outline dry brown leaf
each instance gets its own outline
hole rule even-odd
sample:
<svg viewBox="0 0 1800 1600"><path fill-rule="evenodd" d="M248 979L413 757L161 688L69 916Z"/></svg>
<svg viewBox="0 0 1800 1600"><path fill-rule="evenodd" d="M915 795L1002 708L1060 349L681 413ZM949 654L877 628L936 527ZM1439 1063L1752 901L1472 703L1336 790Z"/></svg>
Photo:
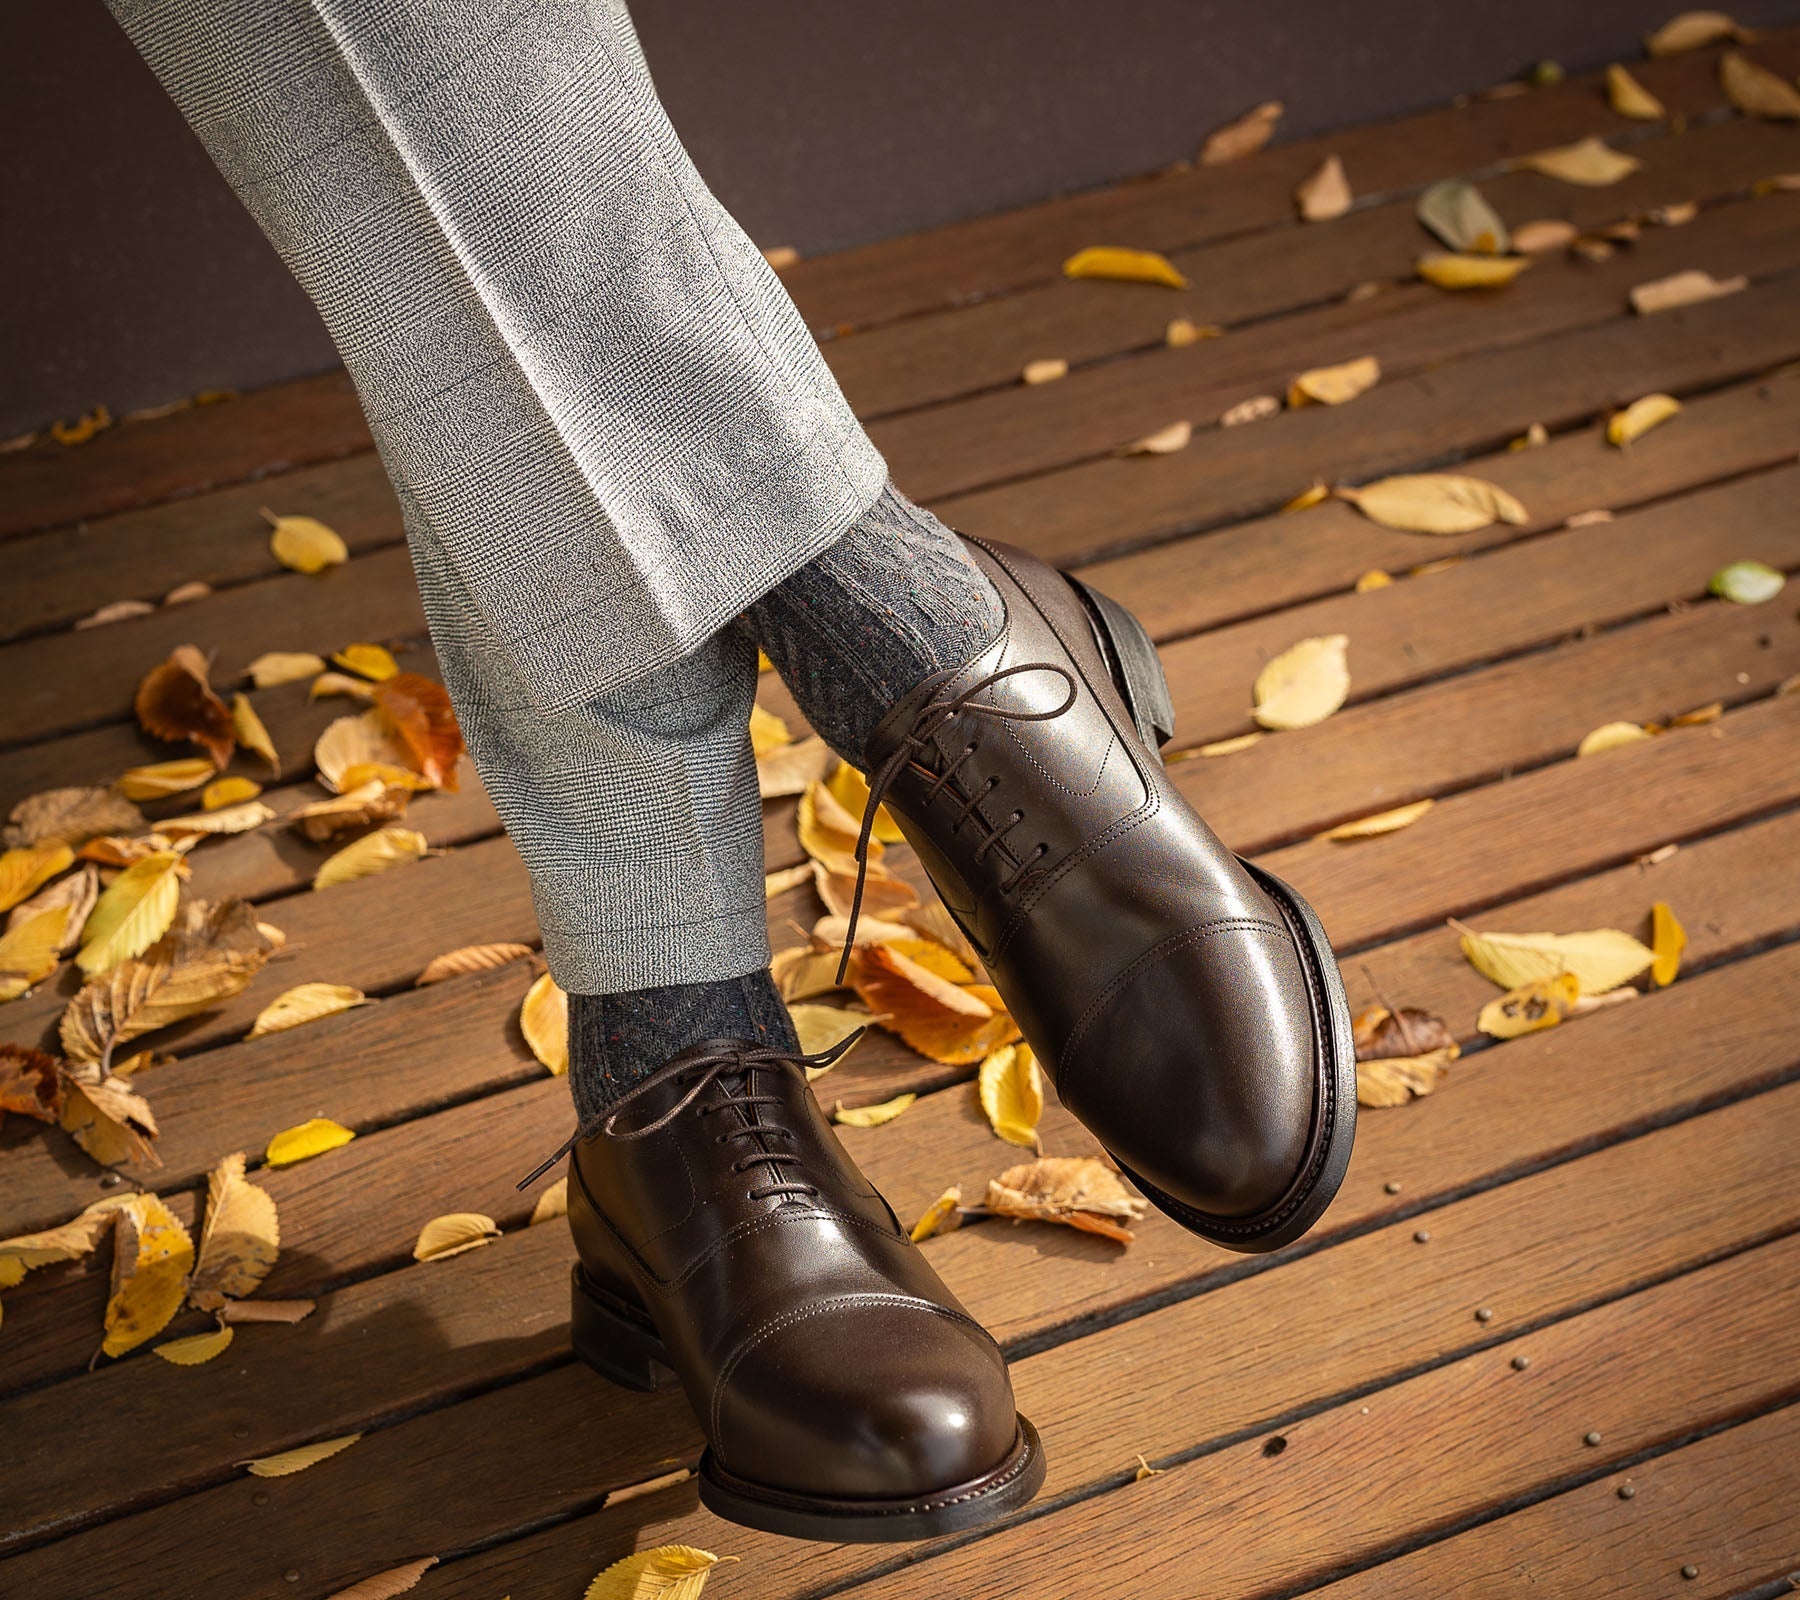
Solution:
<svg viewBox="0 0 1800 1600"><path fill-rule="evenodd" d="M151 1142L159 1131L148 1101L128 1086L128 1078L120 1072L105 1077L96 1063L77 1063L66 1067L63 1074L64 1101L58 1123L93 1160L108 1167L132 1164L161 1165Z"/></svg>
<svg viewBox="0 0 1800 1600"><path fill-rule="evenodd" d="M1161 285L1177 289L1186 288L1187 280L1166 258L1157 252L1117 247L1090 247L1078 251L1063 263L1063 274L1070 278L1087 278Z"/></svg>
<svg viewBox="0 0 1800 1600"><path fill-rule="evenodd" d="M227 1323L277 1323L291 1325L303 1320L316 1309L316 1301L309 1299L227 1301L217 1314L220 1320Z"/></svg>
<svg viewBox="0 0 1800 1600"><path fill-rule="evenodd" d="M435 788L453 792L458 789L457 766L464 751L464 742L446 690L435 681L414 673L399 673L377 684L373 701L407 754L406 766L419 773Z"/></svg>
<svg viewBox="0 0 1800 1600"><path fill-rule="evenodd" d="M546 1187L539 1196L528 1219L528 1226L534 1226L566 1215L568 1208L568 1180L566 1174Z"/></svg>
<svg viewBox="0 0 1800 1600"><path fill-rule="evenodd" d="M520 943L501 943L465 946L433 958L415 980L415 987L424 986L452 978L495 969L522 960L530 959L533 953L530 946Z"/></svg>
<svg viewBox="0 0 1800 1600"><path fill-rule="evenodd" d="M757 758L756 765L760 796L765 799L778 798L802 794L813 783L822 780L839 759L822 738L811 736L805 739L781 746Z"/></svg>
<svg viewBox="0 0 1800 1600"><path fill-rule="evenodd" d="M1330 220L1344 215L1353 204L1353 194L1343 164L1338 156L1331 154L1301 183L1296 192L1296 205L1303 220L1311 221Z"/></svg>
<svg viewBox="0 0 1800 1600"><path fill-rule="evenodd" d="M1455 474L1417 474L1385 478L1357 488L1340 487L1335 493L1380 525L1404 531L1441 534L1471 533L1498 521L1517 526L1529 522L1529 513L1513 495L1486 480Z"/></svg>
<svg viewBox="0 0 1800 1600"><path fill-rule="evenodd" d="M1695 10L1678 14L1649 35L1645 41L1646 51L1654 58L1689 52L1727 41L1746 42L1753 36L1726 13L1710 10Z"/></svg>
<svg viewBox="0 0 1800 1600"><path fill-rule="evenodd" d="M683 1545L664 1545L628 1556L599 1572L584 1593L583 1600L699 1600L708 1572L723 1559L699 1548Z"/></svg>
<svg viewBox="0 0 1800 1600"><path fill-rule="evenodd" d="M952 1231L960 1225L962 1193L959 1186L950 1186L931 1204L909 1230L909 1236L915 1244L941 1233Z"/></svg>
<svg viewBox="0 0 1800 1600"><path fill-rule="evenodd" d="M143 678L136 693L135 710L140 725L153 736L167 742L195 742L208 752L217 768L223 768L229 760L236 741L231 712L209 687L207 660L194 645L182 645Z"/></svg>
<svg viewBox="0 0 1800 1600"><path fill-rule="evenodd" d="M1682 408L1680 402L1669 394L1657 393L1642 397L1613 415L1608 422L1606 432L1608 441L1617 447L1626 447L1647 432L1677 415Z"/></svg>
<svg viewBox="0 0 1800 1600"><path fill-rule="evenodd" d="M1016 1219L1055 1222L1126 1244L1135 1238L1128 1225L1143 1215L1147 1205L1128 1191L1115 1173L1093 1158L1047 1157L1011 1168L989 1182L985 1203L991 1213Z"/></svg>
<svg viewBox="0 0 1800 1600"><path fill-rule="evenodd" d="M314 759L322 782L335 793L344 793L374 778L415 788L428 786L426 781L411 765L410 754L383 713L373 708L368 711L338 719L327 726L314 746Z"/></svg>
<svg viewBox="0 0 1800 1600"><path fill-rule="evenodd" d="M244 990L275 947L247 902L230 897L213 905L191 902L168 934L138 960L128 961L87 983L71 1001L60 1024L63 1051L73 1061L107 1065L116 1046L207 1008Z"/></svg>
<svg viewBox="0 0 1800 1600"><path fill-rule="evenodd" d="M260 1477L277 1477L290 1475L310 1467L343 1451L358 1441L363 1435L358 1432L305 1445L273 1455L241 1462L251 1474Z"/></svg>
<svg viewBox="0 0 1800 1600"><path fill-rule="evenodd" d="M1448 290L1491 289L1511 284L1531 263L1530 256L1497 256L1449 253L1431 253L1419 258L1415 269L1418 276L1437 287Z"/></svg>
<svg viewBox="0 0 1800 1600"><path fill-rule="evenodd" d="M1635 120L1659 120L1667 115L1666 109L1660 100L1648 90L1623 66L1615 63L1608 66L1605 75L1605 87L1610 106L1616 114Z"/></svg>
<svg viewBox="0 0 1800 1600"><path fill-rule="evenodd" d="M1730 103L1743 114L1776 120L1800 120L1800 88L1736 50L1724 53L1719 64L1720 83Z"/></svg>
<svg viewBox="0 0 1800 1600"><path fill-rule="evenodd" d="M108 789L97 787L64 787L41 792L19 802L11 809L3 843L10 850L40 845L59 840L74 849L94 837L110 834L133 834L146 830L148 823L135 804Z"/></svg>
<svg viewBox="0 0 1800 1600"><path fill-rule="evenodd" d="M18 999L55 970L67 940L67 929L71 916L70 906L57 906L33 915L16 925L10 924L0 939L0 1002Z"/></svg>
<svg viewBox="0 0 1800 1600"><path fill-rule="evenodd" d="M389 1600L414 1588L426 1572L437 1563L438 1558L434 1556L408 1562L400 1566L367 1577L329 1596L326 1600Z"/></svg>
<svg viewBox="0 0 1800 1600"><path fill-rule="evenodd" d="M52 1228L0 1241L0 1289L13 1287L31 1270L39 1266L78 1259L92 1253L113 1227L117 1210L133 1198L131 1194L119 1194L90 1204L69 1221Z"/></svg>
<svg viewBox="0 0 1800 1600"><path fill-rule="evenodd" d="M1263 103L1233 121L1218 128L1206 138L1198 155L1202 165L1212 166L1234 161L1259 151L1267 145L1284 111L1283 102L1271 100Z"/></svg>
<svg viewBox="0 0 1800 1600"><path fill-rule="evenodd" d="M1425 815L1435 804L1435 799L1425 798L1399 807L1340 824L1319 836L1324 839L1336 842L1346 842L1388 834L1409 826Z"/></svg>
<svg viewBox="0 0 1800 1600"><path fill-rule="evenodd" d="M1041 358L1027 362L1021 372L1021 381L1028 386L1036 386L1057 381L1065 377L1069 370L1069 362L1063 358Z"/></svg>
<svg viewBox="0 0 1800 1600"><path fill-rule="evenodd" d="M1269 661L1260 672L1253 687L1254 717L1264 728L1279 730L1297 729L1321 722L1344 704L1350 684L1347 660L1348 636L1339 634L1301 640Z"/></svg>
<svg viewBox="0 0 1800 1600"><path fill-rule="evenodd" d="M1233 405L1219 416L1218 425L1223 428L1236 427L1278 414L1283 407L1279 397L1272 395L1256 395Z"/></svg>
<svg viewBox="0 0 1800 1600"><path fill-rule="evenodd" d="M568 1072L569 1061L567 997L547 971L534 981L521 1003L519 1022L521 1033L536 1059L554 1076L563 1076Z"/></svg>
<svg viewBox="0 0 1800 1600"><path fill-rule="evenodd" d="M318 1156L351 1142L356 1136L354 1131L329 1118L315 1117L305 1122L281 1131L270 1140L265 1152L265 1164L272 1168L288 1166Z"/></svg>
<svg viewBox="0 0 1800 1600"><path fill-rule="evenodd" d="M1356 1060L1364 1061L1445 1053L1446 1059L1455 1059L1460 1051L1454 1035L1442 1018L1421 1008L1404 1006L1395 1011L1377 1003L1360 1011L1353 1020L1353 1037Z"/></svg>
<svg viewBox="0 0 1800 1600"><path fill-rule="evenodd" d="M308 982L287 990L260 1011L245 1038L252 1039L287 1030L371 1003L363 992L353 987L322 982Z"/></svg>
<svg viewBox="0 0 1800 1600"><path fill-rule="evenodd" d="M894 921L918 903L918 894L908 883L881 873L871 872L865 880L862 907L868 914L881 920ZM819 897L832 915L848 917L854 890L855 874L833 870L820 861L812 861L810 868Z"/></svg>
<svg viewBox="0 0 1800 1600"><path fill-rule="evenodd" d="M1396 1056L1358 1063L1356 1067L1358 1105L1370 1108L1390 1108L1430 1094L1447 1074L1449 1057L1443 1052L1432 1052L1421 1056Z"/></svg>
<svg viewBox="0 0 1800 1600"><path fill-rule="evenodd" d="M186 870L183 856L173 851L156 851L125 869L99 897L85 924L76 963L90 977L140 955L158 942L173 924L179 905L181 879Z"/></svg>
<svg viewBox="0 0 1800 1600"><path fill-rule="evenodd" d="M990 1053L981 1063L977 1080L978 1099L993 1131L1001 1140L1041 1151L1037 1128L1044 1110L1044 1086L1041 1070L1030 1046L1020 1041Z"/></svg>
<svg viewBox="0 0 1800 1600"><path fill-rule="evenodd" d="M1291 381L1288 397L1289 407L1298 407L1311 403L1338 405L1348 402L1373 387L1381 379L1380 361L1374 356L1364 356L1348 362L1304 372ZM1325 498L1322 485L1318 499Z"/></svg>
<svg viewBox="0 0 1800 1600"><path fill-rule="evenodd" d="M1614 149L1599 138L1591 137L1567 146L1540 151L1519 161L1519 166L1557 180L1581 186L1608 186L1639 170L1641 163L1637 159Z"/></svg>
<svg viewBox="0 0 1800 1600"><path fill-rule="evenodd" d="M1543 219L1526 222L1512 231L1513 248L1524 255L1538 255L1565 248L1574 242L1579 232L1574 224L1561 220Z"/></svg>
<svg viewBox="0 0 1800 1600"><path fill-rule="evenodd" d="M0 857L0 910L8 910L22 902L74 863L74 853L69 844L60 839L52 838L39 843L6 850Z"/></svg>
<svg viewBox="0 0 1800 1600"><path fill-rule="evenodd" d="M404 814L413 790L405 785L390 784L376 777L330 799L309 803L288 815L287 822L315 842L324 842L341 834L395 819Z"/></svg>
<svg viewBox="0 0 1800 1600"><path fill-rule="evenodd" d="M1489 257L1504 255L1511 247L1508 229L1496 211L1475 186L1461 179L1448 179L1432 185L1421 194L1414 211L1420 223L1452 251Z"/></svg>
<svg viewBox="0 0 1800 1600"><path fill-rule="evenodd" d="M872 1128L882 1126L904 1113L918 1098L917 1093L907 1092L882 1103L855 1107L845 1107L840 1101L834 1109L834 1119L838 1124L860 1128Z"/></svg>
<svg viewBox="0 0 1800 1600"><path fill-rule="evenodd" d="M452 1213L439 1216L428 1222L421 1231L413 1251L414 1259L419 1261L442 1260L488 1244L501 1235L501 1230L492 1218L479 1213Z"/></svg>
<svg viewBox="0 0 1800 1600"><path fill-rule="evenodd" d="M411 829L387 826L367 835L338 851L321 864L313 880L314 889L323 889L355 881L419 859L428 851L429 846L423 834Z"/></svg>
<svg viewBox="0 0 1800 1600"><path fill-rule="evenodd" d="M247 674L255 688L268 688L314 676L325 669L326 662L319 655L297 652L267 652L250 663Z"/></svg>
<svg viewBox="0 0 1800 1600"><path fill-rule="evenodd" d="M218 1311L228 1299L241 1299L255 1292L273 1268L279 1254L280 1234L276 1203L269 1193L245 1178L245 1154L240 1152L224 1157L209 1174L207 1204L197 1260L189 1288L189 1302L203 1311Z"/></svg>
<svg viewBox="0 0 1800 1600"><path fill-rule="evenodd" d="M1653 983L1662 988L1673 982L1679 973L1682 954L1687 944L1687 933L1667 902L1657 901L1652 906L1652 932L1651 947L1655 956L1650 970Z"/></svg>
<svg viewBox="0 0 1800 1600"><path fill-rule="evenodd" d="M1186 448L1191 441L1193 431L1191 423L1185 420L1178 420L1150 434L1137 439L1121 447L1118 453L1125 456L1144 456L1172 454Z"/></svg>
<svg viewBox="0 0 1800 1600"><path fill-rule="evenodd" d="M181 1307L195 1250L189 1233L159 1197L152 1194L135 1194L125 1199L114 1211L114 1261L102 1351L116 1358L153 1337L163 1329Z"/></svg>
<svg viewBox="0 0 1800 1600"><path fill-rule="evenodd" d="M214 776L217 770L212 761L204 758L184 758L130 769L122 774L116 785L118 793L127 800L139 801L160 799L202 786Z"/></svg>
<svg viewBox="0 0 1800 1600"><path fill-rule="evenodd" d="M1477 1027L1483 1032L1502 1041L1557 1025L1569 1015L1580 996L1580 985L1574 974L1565 972L1551 977L1535 979L1488 1002L1477 1016Z"/></svg>
<svg viewBox="0 0 1800 1600"><path fill-rule="evenodd" d="M943 1064L970 1065L1018 1037L1018 1030L990 986L961 986L940 977L890 945L858 943L853 953L849 973L851 986L875 1015L875 1020L924 1055Z"/></svg>
<svg viewBox="0 0 1800 1600"><path fill-rule="evenodd" d="M1720 281L1704 270L1689 269L1635 286L1629 292L1630 305L1637 314L1648 315L1700 303L1746 290L1749 285L1748 277L1740 275Z"/></svg>
<svg viewBox="0 0 1800 1600"><path fill-rule="evenodd" d="M271 525L270 549L276 560L292 571L313 574L348 560L348 549L341 537L328 526L314 518L303 516L279 516L263 507L260 513Z"/></svg>
<svg viewBox="0 0 1800 1600"><path fill-rule="evenodd" d="M771 962L771 975L783 1000L789 1002L802 1001L840 988L836 977L840 954L835 950L815 950L805 946L795 946L776 953Z"/></svg>
<svg viewBox="0 0 1800 1600"><path fill-rule="evenodd" d="M54 1057L36 1048L10 1043L0 1043L0 1121L9 1113L25 1115L46 1123L54 1123L59 1115L63 1098L60 1076L60 1065Z"/></svg>

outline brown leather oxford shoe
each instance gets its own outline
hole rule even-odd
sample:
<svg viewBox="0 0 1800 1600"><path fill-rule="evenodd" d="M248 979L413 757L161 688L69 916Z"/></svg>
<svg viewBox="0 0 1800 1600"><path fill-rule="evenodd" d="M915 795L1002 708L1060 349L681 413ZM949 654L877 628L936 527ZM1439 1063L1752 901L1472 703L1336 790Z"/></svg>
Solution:
<svg viewBox="0 0 1800 1600"><path fill-rule="evenodd" d="M1301 1236L1326 1209L1349 1163L1355 1120L1354 1046L1341 977L1317 916L1289 886L1227 850L1169 782L1157 750L1173 733L1170 699L1152 640L1125 608L1023 552L975 539L967 543L1005 602L1006 622L994 644L960 670L935 675L890 709L869 740L870 799L860 856L876 809L884 799L1070 1109L1150 1199L1194 1232L1239 1251L1271 1251Z"/></svg>
<svg viewBox="0 0 1800 1600"><path fill-rule="evenodd" d="M1045 1459L1035 1431L1017 1412L1001 1351L942 1283L885 1202L850 1161L807 1087L803 1066L818 1059L717 1039L687 1049L615 1104L601 1129L573 1143L567 1211L580 1258L574 1273L572 1340L576 1354L599 1373L631 1389L658 1388L671 1372L683 1387L708 1441L700 1471L700 1499L719 1516L770 1532L831 1541L913 1540L969 1527L1026 1504L1042 1483Z"/></svg>

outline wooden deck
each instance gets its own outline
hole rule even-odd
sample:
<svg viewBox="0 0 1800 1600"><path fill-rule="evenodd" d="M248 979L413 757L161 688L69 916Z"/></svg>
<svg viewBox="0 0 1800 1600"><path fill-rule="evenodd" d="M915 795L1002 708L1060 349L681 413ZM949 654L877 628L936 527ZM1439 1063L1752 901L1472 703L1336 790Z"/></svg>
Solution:
<svg viewBox="0 0 1800 1600"><path fill-rule="evenodd" d="M1366 1116L1344 1193L1312 1238L1270 1260L1229 1257L1152 1214L1129 1248L1043 1226L977 1222L924 1248L1005 1345L1051 1458L1044 1495L1016 1522L924 1548L817 1547L749 1533L699 1511L691 1481L606 1505L607 1495L694 1462L700 1440L681 1400L617 1392L569 1360L565 1238L512 1185L567 1129L567 1100L517 1034L523 966L417 990L426 961L462 944L536 938L523 873L478 785L416 800L407 819L443 852L405 870L314 894L319 849L275 825L195 850L191 893L253 897L289 942L246 993L169 1035L177 1060L143 1079L161 1124L159 1169L125 1169L192 1223L210 1166L316 1114L356 1128L354 1144L257 1178L280 1203L283 1254L263 1294L319 1298L297 1326L246 1327L217 1361L180 1369L143 1350L95 1370L108 1258L39 1270L4 1298L1 1592L39 1600L310 1600L425 1555L421 1600L568 1599L632 1548L681 1541L739 1558L710 1577L718 1599L1064 1597L1764 1596L1800 1563L1800 694L1795 589L1757 608L1704 597L1723 562L1800 566L1800 194L1760 184L1800 170L1800 128L1730 114L1706 53L1636 68L1679 123L1626 123L1588 79L1308 141L796 266L786 278L901 484L966 530L1017 541L1081 571L1146 617L1166 653L1183 751L1249 731L1250 683L1271 654L1311 634L1349 635L1351 700L1323 724L1173 770L1208 819L1313 899L1342 953L1354 1006L1381 996L1447 1017L1467 1052L1432 1098ZM138 678L177 644L200 644L226 686L261 652L384 640L434 671L392 499L344 378L332 375L1 457L0 805L174 753L139 734L130 712ZM1645 928L1654 900L1673 905L1691 938L1678 982L1553 1029L1481 1049L1475 1013L1497 991L1463 961L1447 916L1509 931ZM966 1081L881 1037L833 1074L828 1099L925 1091L899 1121L845 1139L904 1218L956 1181L972 1196L1016 1154L989 1134ZM1547 255L1507 291L1452 295L1411 280L1419 188L1470 174L1509 221L1563 217L1591 230L1692 201L1699 213L1593 260ZM1303 489L1449 463L1510 489L1529 520L1443 539L1384 530L1341 501L1280 512ZM0 1136L0 1237L57 1223L118 1186L60 1134L13 1116ZM1370 353L1385 376L1362 398L1221 430L1221 412L1308 369ZM318 796L303 751L343 706L297 683L255 695L291 775L264 797L283 814ZM1187 292L1060 278L1065 255L1099 242L1165 250L1190 277ZM1643 165L1617 185L1585 189L1506 167L1512 157L1597 134ZM319 578L271 562L259 505L331 522L354 559ZM310 979L356 985L379 1003L251 1042L247 1023L276 993ZM1647 318L1627 310L1629 288L1687 267L1751 280L1742 293ZM450 1210L491 1214L505 1237L450 1261L411 1261L421 1223ZM1293 187L1335 151L1360 198L1341 220L1296 224ZM69 970L0 1010L0 1037L45 1044L74 984ZM1658 722L1717 701L1721 718L1576 761L1580 738L1606 721ZM1611 410L1658 389L1683 398L1681 417L1625 450L1604 442ZM70 626L99 605L200 580L210 596L92 631ZM1317 839L1325 827L1429 795L1437 806L1407 830L1349 845ZM257 1479L243 1460L361 1430L356 1446L294 1477ZM1179 454L1126 459L1117 447L1183 417L1196 431ZM770 904L778 947L819 913L809 888ZM769 806L770 868L799 860L790 805ZM1093 1148L1055 1107L1042 1130L1053 1154ZM1800 30L1760 40L1757 58L1793 75ZM1171 350L1163 328L1182 314L1224 336ZM1061 356L1066 379L1024 387L1025 361Z"/></svg>

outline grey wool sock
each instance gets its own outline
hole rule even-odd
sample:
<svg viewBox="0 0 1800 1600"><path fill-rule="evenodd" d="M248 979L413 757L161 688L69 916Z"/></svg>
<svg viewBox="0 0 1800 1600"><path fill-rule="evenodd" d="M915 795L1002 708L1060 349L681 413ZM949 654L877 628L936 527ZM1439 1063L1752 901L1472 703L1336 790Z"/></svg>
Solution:
<svg viewBox="0 0 1800 1600"><path fill-rule="evenodd" d="M889 483L871 507L841 538L746 610L741 623L772 661L812 727L847 761L860 766L870 733L890 707L932 672L964 666L993 641L1004 620L1004 608L992 584L970 559L960 539L928 511L912 503Z"/></svg>
<svg viewBox="0 0 1800 1600"><path fill-rule="evenodd" d="M712 1038L742 1039L763 1047L798 1050L798 1041L789 1015L766 968L737 978L706 983L660 987L616 995L570 994L569 999L570 1084L579 1125L585 1130L603 1118L610 1105L685 1048Z"/></svg>

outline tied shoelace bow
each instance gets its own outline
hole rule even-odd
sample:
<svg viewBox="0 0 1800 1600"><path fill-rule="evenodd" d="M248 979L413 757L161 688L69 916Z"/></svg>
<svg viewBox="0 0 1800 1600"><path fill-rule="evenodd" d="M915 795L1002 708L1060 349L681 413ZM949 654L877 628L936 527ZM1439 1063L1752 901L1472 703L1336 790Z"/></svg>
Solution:
<svg viewBox="0 0 1800 1600"><path fill-rule="evenodd" d="M823 1069L832 1065L860 1040L867 1029L860 1028L826 1049L812 1054L766 1047L747 1047L699 1054L660 1070L615 1101L596 1132L622 1141L643 1138L668 1126L719 1076L729 1073L743 1075L746 1093L703 1109L703 1113L723 1108L781 1104L780 1096L756 1094L754 1072L786 1066ZM659 1087L671 1081L690 1084L683 1095L666 1111L641 1127L621 1132L616 1127L619 1117ZM521 1192L561 1161L585 1134L579 1126L558 1149L518 1182ZM721 1142L757 1135L793 1138L792 1132L776 1125L748 1124L718 1136ZM734 1164L736 1172L761 1163L778 1166L796 1164L802 1158L792 1153L761 1151ZM813 1185L784 1181L749 1192L752 1199L768 1198L778 1193L817 1194Z"/></svg>
<svg viewBox="0 0 1800 1600"><path fill-rule="evenodd" d="M987 674L953 697L929 701L916 716L913 727L869 781L869 792L854 853L858 870L836 979L841 985L847 973L866 886L870 845L878 809L898 776L950 721L964 713L988 716L1002 721L1041 722L1061 716L1074 705L1078 692L1073 675L1061 665L1048 662L1024 662ZM976 700L977 694L1008 678L1034 671L1052 672L1062 679L1068 692L1062 702L1051 710L1033 711ZM953 835L973 816L987 829L973 856L978 862L1024 819L1024 812L1015 809L1004 823L990 824L977 808L1001 782L997 776L991 776L968 795L950 829ZM926 805L932 803L979 748L979 740L971 740L935 774L923 797ZM1049 848L1041 842L998 887L1009 893Z"/></svg>

